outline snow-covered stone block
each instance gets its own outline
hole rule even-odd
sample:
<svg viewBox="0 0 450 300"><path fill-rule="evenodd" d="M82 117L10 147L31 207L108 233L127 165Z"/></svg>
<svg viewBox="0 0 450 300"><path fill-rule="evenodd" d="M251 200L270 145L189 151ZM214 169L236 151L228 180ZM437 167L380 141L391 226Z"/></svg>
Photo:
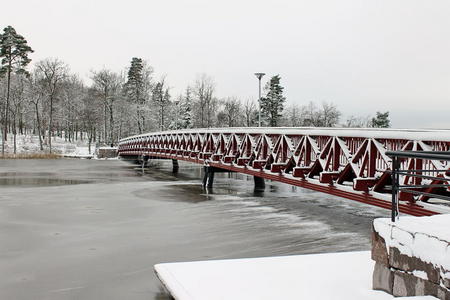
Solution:
<svg viewBox="0 0 450 300"><path fill-rule="evenodd" d="M418 258L405 255L401 253L399 249L391 247L389 251L389 265L394 268L400 270L406 271L411 273L416 276L430 281L434 283L439 284L440 275L438 270L430 263L425 262Z"/></svg>
<svg viewBox="0 0 450 300"><path fill-rule="evenodd" d="M429 217L403 217L394 223L384 218L374 220L372 240L372 259L379 264L384 264L386 269L375 266L373 288L385 287L390 285L393 272L393 283L392 294L396 296L418 296L431 295L443 299L450 299L450 231L450 215L438 215Z"/></svg>
<svg viewBox="0 0 450 300"><path fill-rule="evenodd" d="M438 292L439 286L428 281L417 277L411 274L399 271L395 271L394 274L393 292L392 294L397 297L401 297L420 296L432 295L437 296Z"/></svg>
<svg viewBox="0 0 450 300"><path fill-rule="evenodd" d="M389 266L389 261L388 254L385 242L383 238L374 230L372 232L372 249L371 254L372 260L376 261L378 263L382 264L386 266Z"/></svg>

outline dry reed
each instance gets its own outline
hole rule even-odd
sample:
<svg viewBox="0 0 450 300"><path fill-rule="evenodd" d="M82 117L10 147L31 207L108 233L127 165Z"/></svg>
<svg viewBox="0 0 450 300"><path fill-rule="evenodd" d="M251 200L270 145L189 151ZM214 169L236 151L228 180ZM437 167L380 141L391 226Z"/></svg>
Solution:
<svg viewBox="0 0 450 300"><path fill-rule="evenodd" d="M8 154L2 155L0 152L0 159L57 159L63 157L59 154L49 153L24 153L12 154Z"/></svg>

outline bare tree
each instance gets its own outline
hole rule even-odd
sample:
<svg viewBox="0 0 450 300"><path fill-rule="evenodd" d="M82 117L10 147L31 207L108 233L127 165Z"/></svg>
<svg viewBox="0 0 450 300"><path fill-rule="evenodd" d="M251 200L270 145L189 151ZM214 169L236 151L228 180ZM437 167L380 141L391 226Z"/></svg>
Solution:
<svg viewBox="0 0 450 300"><path fill-rule="evenodd" d="M124 81L122 76L112 71L105 69L97 72L93 72L92 78L93 82L93 87L97 92L99 96L103 101L104 125L104 139L105 143L113 144L116 140L114 134L114 113L115 103L118 99L120 95L121 89ZM108 111L109 113L109 135L108 132Z"/></svg>
<svg viewBox="0 0 450 300"><path fill-rule="evenodd" d="M321 113L322 124L319 126L326 127L333 127L337 125L339 121L341 114L340 112L335 105L331 103L323 102L322 105L320 115Z"/></svg>
<svg viewBox="0 0 450 300"><path fill-rule="evenodd" d="M243 116L242 105L239 99L235 97L229 97L225 99L224 99L222 103L223 103L223 109L220 114L223 116L225 123L226 126L231 127L240 126L242 123Z"/></svg>
<svg viewBox="0 0 450 300"><path fill-rule="evenodd" d="M197 78L192 88L191 89L194 95L194 102L195 118L194 123L197 127L201 127L203 128L212 126L213 115L215 114L215 107L217 102L213 96L215 89L215 84L213 79L209 76L205 74L200 74Z"/></svg>
<svg viewBox="0 0 450 300"><path fill-rule="evenodd" d="M48 102L48 138L49 152L52 153L52 148L51 139L53 135L53 121L54 105L62 86L64 81L68 74L69 69L67 65L63 62L56 58L50 58L37 62L36 67L37 73L35 74L39 77L39 81L46 93L47 98Z"/></svg>
<svg viewBox="0 0 450 300"><path fill-rule="evenodd" d="M302 108L299 105L295 104L290 104L292 105L288 105L284 113L286 125L292 127L296 127L303 126L304 121L303 118L304 116L302 112Z"/></svg>
<svg viewBox="0 0 450 300"><path fill-rule="evenodd" d="M166 129L167 126L166 121L166 115L169 110L170 105L170 101L171 95L170 97L169 89L166 85L165 80L165 76L163 76L160 81L155 84L152 94L153 101L158 107L158 114L157 112L159 127L161 131Z"/></svg>
<svg viewBox="0 0 450 300"><path fill-rule="evenodd" d="M245 126L250 127L255 126L257 122L258 114L258 109L256 103L250 98L245 101L243 110L244 112L245 122Z"/></svg>
<svg viewBox="0 0 450 300"><path fill-rule="evenodd" d="M35 116L35 126L37 130L37 134L39 139L40 150L43 151L43 137L42 122L41 118L42 114L42 103L44 99L46 94L42 84L40 84L40 79L36 69L34 73L30 78L28 84L28 88L29 86L27 97L32 105L34 110Z"/></svg>
<svg viewBox="0 0 450 300"><path fill-rule="evenodd" d="M345 122L342 126L344 127L355 128L366 128L371 127L371 120L370 116L362 117L352 115L348 117L347 118Z"/></svg>
<svg viewBox="0 0 450 300"><path fill-rule="evenodd" d="M17 152L17 130L20 125L20 117L25 100L25 88L26 80L25 75L21 74L12 77L10 88L10 99L11 101L10 106L11 124L13 136L13 153L16 154Z"/></svg>

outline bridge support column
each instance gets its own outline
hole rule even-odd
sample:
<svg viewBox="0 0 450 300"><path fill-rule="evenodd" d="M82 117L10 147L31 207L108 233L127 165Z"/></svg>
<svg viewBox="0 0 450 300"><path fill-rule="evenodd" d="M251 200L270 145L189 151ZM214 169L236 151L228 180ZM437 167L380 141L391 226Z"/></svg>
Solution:
<svg viewBox="0 0 450 300"><path fill-rule="evenodd" d="M254 185L255 183L254 190L257 191L264 191L265 189L265 182L264 178L256 176L254 176Z"/></svg>
<svg viewBox="0 0 450 300"><path fill-rule="evenodd" d="M214 177L215 169L214 167L206 166L204 166L203 186L203 187L212 188L213 186Z"/></svg>
<svg viewBox="0 0 450 300"><path fill-rule="evenodd" d="M147 156L141 156L140 162L141 160L141 167L143 171L145 167L146 167L149 160L149 157Z"/></svg>
<svg viewBox="0 0 450 300"><path fill-rule="evenodd" d="M179 167L179 165L178 160L174 159L172 159L172 167L173 165L172 172L174 173L178 173Z"/></svg>

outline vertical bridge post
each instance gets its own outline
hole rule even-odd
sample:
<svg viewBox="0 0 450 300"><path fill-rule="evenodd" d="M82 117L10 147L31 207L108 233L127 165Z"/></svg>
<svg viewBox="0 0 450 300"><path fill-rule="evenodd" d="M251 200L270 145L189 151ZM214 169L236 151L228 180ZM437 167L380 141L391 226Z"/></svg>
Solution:
<svg viewBox="0 0 450 300"><path fill-rule="evenodd" d="M172 159L172 172L174 173L178 173L179 168L179 164L177 159Z"/></svg>
<svg viewBox="0 0 450 300"><path fill-rule="evenodd" d="M254 182L254 190L257 191L264 191L265 189L265 179L261 177L255 176L253 176Z"/></svg>
<svg viewBox="0 0 450 300"><path fill-rule="evenodd" d="M203 181L203 187L210 188L212 188L213 187L215 168L210 166L204 166L203 168L204 172Z"/></svg>

